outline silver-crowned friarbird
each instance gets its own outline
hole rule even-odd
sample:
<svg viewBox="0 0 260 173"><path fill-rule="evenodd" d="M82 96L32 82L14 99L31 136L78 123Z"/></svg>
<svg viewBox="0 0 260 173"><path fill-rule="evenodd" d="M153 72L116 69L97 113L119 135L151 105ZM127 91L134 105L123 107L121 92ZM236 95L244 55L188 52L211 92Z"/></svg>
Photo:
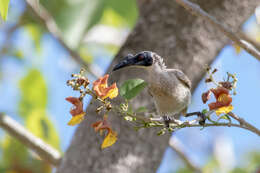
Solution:
<svg viewBox="0 0 260 173"><path fill-rule="evenodd" d="M166 123L170 123L171 118L178 119L181 114L185 116L197 115L202 117L200 122L202 125L205 121L205 116L199 112L187 113L187 108L190 103L191 99L191 82L187 76L181 71L177 69L168 69L165 64L162 57L155 53L150 51L143 51L135 55L129 54L121 61L116 65L114 66L113 71L115 71L125 67L137 67L145 69L148 73L148 78L146 79L148 84L148 91L152 96L157 110L160 115L165 119Z"/></svg>

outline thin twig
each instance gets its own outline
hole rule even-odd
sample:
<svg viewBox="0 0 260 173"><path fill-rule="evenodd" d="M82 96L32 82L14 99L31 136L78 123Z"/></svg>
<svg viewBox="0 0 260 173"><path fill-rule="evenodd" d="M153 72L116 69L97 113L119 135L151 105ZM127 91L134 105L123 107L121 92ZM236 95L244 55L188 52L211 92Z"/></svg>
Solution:
<svg viewBox="0 0 260 173"><path fill-rule="evenodd" d="M243 126L249 129L251 129L249 130L259 135L260 137L260 130L258 129L254 126L247 122L242 118L238 116L231 112L227 114L239 122L241 126Z"/></svg>
<svg viewBox="0 0 260 173"><path fill-rule="evenodd" d="M93 69L95 68L91 66L84 62L78 53L70 48L69 47L63 40L61 35L62 35L55 21L51 15L42 5L38 3L38 4L33 0L26 0L26 2L28 5L28 6L34 13L38 19L45 27L52 36L57 39L57 40L65 49L69 53L72 58L85 68L88 72L92 74L93 76L98 77L101 75L99 69Z"/></svg>
<svg viewBox="0 0 260 173"><path fill-rule="evenodd" d="M192 160L190 160L182 150L181 147L180 141L175 137L171 137L169 141L169 145L177 154L183 161L189 169L193 172L198 173L202 173L202 170L193 163Z"/></svg>
<svg viewBox="0 0 260 173"><path fill-rule="evenodd" d="M220 30L222 32L229 38L239 46L245 50L259 60L260 60L260 54L259 50L257 50L255 46L245 40L241 39L239 36L234 33L226 26L222 23L217 20L217 19L210 15L205 11L200 8L200 6L187 0L174 0L194 15L201 17L210 23L216 28Z"/></svg>
<svg viewBox="0 0 260 173"><path fill-rule="evenodd" d="M203 125L197 124L185 124L180 127L178 127L179 129L189 127L204 127L202 128L207 127L215 127L219 126L228 127L236 127L245 129L250 131L254 133L256 132L252 131L252 129L250 129L247 127L242 126L238 124L232 123L217 123L213 124L207 123ZM258 132L257 135L259 135Z"/></svg>
<svg viewBox="0 0 260 173"><path fill-rule="evenodd" d="M260 136L260 130L255 127L241 118L231 112L230 111L229 116L230 116L239 122L241 124L231 123L224 123L220 122L216 123L206 123L203 125L198 124L200 118L193 120L189 121L185 121L175 120L174 119L170 120L170 127L175 129L180 129L190 127L212 127L217 126L230 127L236 127L245 129L250 131ZM140 116L134 115L129 115L132 117L142 121L146 123L155 123L155 126L151 125L151 127L165 127L164 121L162 117L154 118L148 118ZM210 116L208 115L212 113L215 111L212 111L208 113L207 116Z"/></svg>
<svg viewBox="0 0 260 173"><path fill-rule="evenodd" d="M0 113L0 127L2 128L15 138L21 142L23 144L32 150L36 153L44 160L55 166L59 166L59 165L61 161L61 157L60 152L55 149L49 145L47 144L39 138L35 136L21 125L17 122L8 116L3 114L4 113Z"/></svg>

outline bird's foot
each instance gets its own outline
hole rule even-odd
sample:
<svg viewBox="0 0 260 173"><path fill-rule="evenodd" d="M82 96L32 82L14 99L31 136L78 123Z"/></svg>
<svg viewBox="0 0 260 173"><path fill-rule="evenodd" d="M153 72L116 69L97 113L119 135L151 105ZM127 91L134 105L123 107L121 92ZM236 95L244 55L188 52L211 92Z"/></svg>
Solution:
<svg viewBox="0 0 260 173"><path fill-rule="evenodd" d="M204 125L206 120L206 115L204 113L200 112L191 112L193 113L188 113L184 116L187 117L191 116L196 115L200 118L199 123L200 125Z"/></svg>
<svg viewBox="0 0 260 173"><path fill-rule="evenodd" d="M198 115L199 119L200 117L199 123L200 125L204 125L206 120L206 115L204 113L200 112Z"/></svg>
<svg viewBox="0 0 260 173"><path fill-rule="evenodd" d="M166 128L169 128L170 124L170 123L174 123L178 125L180 125L182 122L179 120L178 120L171 116L172 117L168 116L162 116L163 119L165 124Z"/></svg>
<svg viewBox="0 0 260 173"><path fill-rule="evenodd" d="M161 118L163 118L166 128L169 128L170 123L172 119L172 118L168 116L164 116Z"/></svg>

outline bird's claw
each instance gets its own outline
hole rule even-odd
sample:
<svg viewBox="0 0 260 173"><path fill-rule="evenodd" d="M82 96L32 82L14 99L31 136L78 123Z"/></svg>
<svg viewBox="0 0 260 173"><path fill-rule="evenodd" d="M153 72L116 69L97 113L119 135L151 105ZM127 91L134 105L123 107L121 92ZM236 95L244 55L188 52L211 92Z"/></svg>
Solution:
<svg viewBox="0 0 260 173"><path fill-rule="evenodd" d="M197 116L199 119L199 123L200 125L204 125L207 117L206 116L204 113L200 112L193 112L191 113L187 113L185 116L187 117L197 115Z"/></svg>
<svg viewBox="0 0 260 173"><path fill-rule="evenodd" d="M206 115L204 113L200 112L198 115L200 118L199 123L200 125L204 125L206 120Z"/></svg>
<svg viewBox="0 0 260 173"><path fill-rule="evenodd" d="M170 128L169 127L171 121L171 117L167 116L163 116L162 118L163 118L166 128Z"/></svg>

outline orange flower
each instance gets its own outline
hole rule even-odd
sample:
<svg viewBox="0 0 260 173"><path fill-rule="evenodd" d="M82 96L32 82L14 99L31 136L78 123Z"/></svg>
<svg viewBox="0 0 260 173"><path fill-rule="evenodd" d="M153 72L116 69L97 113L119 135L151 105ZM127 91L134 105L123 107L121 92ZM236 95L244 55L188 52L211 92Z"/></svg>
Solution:
<svg viewBox="0 0 260 173"><path fill-rule="evenodd" d="M104 130L108 131L107 132L107 134L101 146L102 149L106 148L113 145L117 140L117 133L111 129L110 125L109 125L107 120L107 116L105 115L103 119L103 120L98 121L92 124L92 126L96 132L100 132L101 135Z"/></svg>
<svg viewBox="0 0 260 173"><path fill-rule="evenodd" d="M108 130L109 131L111 129L107 121L107 117L105 115L103 119L103 120L98 121L92 124L93 129L94 127L95 132L97 132L101 130Z"/></svg>
<svg viewBox="0 0 260 173"><path fill-rule="evenodd" d="M209 100L210 93L211 91L214 95L216 99L216 102L215 102L208 104L210 110L216 110L216 114L219 115L222 113L228 113L233 110L233 106L231 105L232 99L227 88L223 87L218 87L215 89L211 89L208 91L202 94L202 99L204 104L205 103Z"/></svg>
<svg viewBox="0 0 260 173"><path fill-rule="evenodd" d="M78 99L80 98L74 97L67 97L66 100L75 106L71 108L70 113L72 115L72 119L68 122L69 123L67 124L72 126L78 124L84 119L85 113L83 110L83 105L82 100Z"/></svg>
<svg viewBox="0 0 260 173"><path fill-rule="evenodd" d="M93 83L93 89L97 95L98 96L102 98L102 99L106 99L108 97L111 99L115 98L116 96L117 98L118 93L118 89L116 85L116 83L114 83L109 87L107 86L107 82L109 75L107 74L103 77L101 77L94 82Z"/></svg>
<svg viewBox="0 0 260 173"><path fill-rule="evenodd" d="M214 95L216 99L216 102L215 102L208 104L208 105L211 111L212 110L217 109L225 106L229 106L231 104L232 100L232 99L229 93L229 90L223 87L219 87L215 89L212 89L210 90Z"/></svg>

